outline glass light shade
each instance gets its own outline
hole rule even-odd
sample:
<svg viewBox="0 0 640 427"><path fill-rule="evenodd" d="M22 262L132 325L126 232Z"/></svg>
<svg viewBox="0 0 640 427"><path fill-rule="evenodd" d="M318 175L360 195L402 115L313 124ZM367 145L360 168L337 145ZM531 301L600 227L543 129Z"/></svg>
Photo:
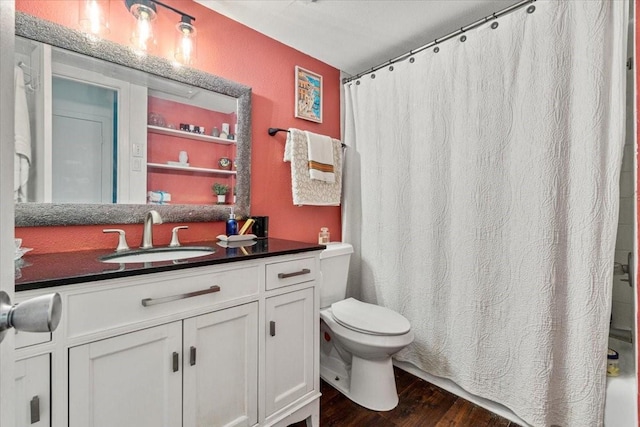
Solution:
<svg viewBox="0 0 640 427"><path fill-rule="evenodd" d="M104 35L109 33L109 24L110 0L79 0L79 25L82 31L98 36L99 35Z"/></svg>
<svg viewBox="0 0 640 427"><path fill-rule="evenodd" d="M177 31L175 45L175 59L182 64L187 65L191 65L195 63L197 48L196 40L197 32L195 26L188 22L179 22L176 27Z"/></svg>
<svg viewBox="0 0 640 427"><path fill-rule="evenodd" d="M131 6L130 11L135 19L135 26L131 38L131 42L135 49L144 52L151 52L155 50L156 42L154 34L154 23L156 16L155 6L151 3L142 2L140 3L136 3Z"/></svg>

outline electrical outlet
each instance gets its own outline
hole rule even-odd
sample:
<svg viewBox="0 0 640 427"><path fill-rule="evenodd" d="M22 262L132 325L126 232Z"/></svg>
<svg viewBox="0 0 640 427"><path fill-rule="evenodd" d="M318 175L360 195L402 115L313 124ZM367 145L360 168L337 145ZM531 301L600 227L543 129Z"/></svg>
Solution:
<svg viewBox="0 0 640 427"><path fill-rule="evenodd" d="M133 143L132 146L133 157L141 157L143 156L142 149L142 145L138 143Z"/></svg>
<svg viewBox="0 0 640 427"><path fill-rule="evenodd" d="M138 158L134 158L132 164L132 171L141 171L142 169L142 159Z"/></svg>

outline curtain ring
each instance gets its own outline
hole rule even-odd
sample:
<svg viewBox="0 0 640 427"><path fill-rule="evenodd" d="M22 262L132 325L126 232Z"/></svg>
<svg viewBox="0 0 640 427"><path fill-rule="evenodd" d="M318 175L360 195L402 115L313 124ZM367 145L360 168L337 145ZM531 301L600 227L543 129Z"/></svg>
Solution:
<svg viewBox="0 0 640 427"><path fill-rule="evenodd" d="M375 74L371 74L371 78L374 79L375 79L376 75Z"/></svg>
<svg viewBox="0 0 640 427"><path fill-rule="evenodd" d="M464 35L460 37L460 41L463 42L465 42L467 39L466 35Z"/></svg>
<svg viewBox="0 0 640 427"><path fill-rule="evenodd" d="M360 80L357 80L356 83L356 85L360 85Z"/></svg>
<svg viewBox="0 0 640 427"><path fill-rule="evenodd" d="M532 14L535 10L536 9L534 5L529 6L526 10L528 12L526 13Z"/></svg>
<svg viewBox="0 0 640 427"><path fill-rule="evenodd" d="M412 63L416 62L415 61L415 58L411 57L410 59L409 57L409 62Z"/></svg>
<svg viewBox="0 0 640 427"><path fill-rule="evenodd" d="M394 69L395 68L391 65L390 67L389 65L389 71L393 71Z"/></svg>
<svg viewBox="0 0 640 427"><path fill-rule="evenodd" d="M437 53L441 50L440 49L439 47L435 47L433 51L435 52L433 53Z"/></svg>
<svg viewBox="0 0 640 427"><path fill-rule="evenodd" d="M498 22L494 22L491 24L491 28L494 29L498 28L499 24Z"/></svg>

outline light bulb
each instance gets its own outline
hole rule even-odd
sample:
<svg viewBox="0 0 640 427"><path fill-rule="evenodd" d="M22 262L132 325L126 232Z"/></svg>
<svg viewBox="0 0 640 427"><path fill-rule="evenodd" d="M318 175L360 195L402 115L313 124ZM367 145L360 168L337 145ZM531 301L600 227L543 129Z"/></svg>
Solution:
<svg viewBox="0 0 640 427"><path fill-rule="evenodd" d="M147 44L150 38L151 39L153 35L153 31L151 25L148 13L142 11L137 21L137 45L144 50L149 49Z"/></svg>
<svg viewBox="0 0 640 427"><path fill-rule="evenodd" d="M196 57L196 30L195 26L191 24L191 20L187 17L183 16L181 22L176 25L177 33L175 59L182 64L189 65L193 64Z"/></svg>
<svg viewBox="0 0 640 427"><path fill-rule="evenodd" d="M90 34L97 35L109 34L108 14L109 15L109 0L84 0L79 3L79 23L82 30Z"/></svg>
<svg viewBox="0 0 640 427"><path fill-rule="evenodd" d="M136 3L131 6L130 11L136 20L135 27L131 39L132 44L138 51L147 52L151 52L155 47L155 40L154 35L153 22L156 17L155 5L152 3Z"/></svg>
<svg viewBox="0 0 640 427"><path fill-rule="evenodd" d="M181 43L182 53L185 59L185 62L188 62L191 57L192 47L192 43L187 30L183 30L183 35L181 38Z"/></svg>

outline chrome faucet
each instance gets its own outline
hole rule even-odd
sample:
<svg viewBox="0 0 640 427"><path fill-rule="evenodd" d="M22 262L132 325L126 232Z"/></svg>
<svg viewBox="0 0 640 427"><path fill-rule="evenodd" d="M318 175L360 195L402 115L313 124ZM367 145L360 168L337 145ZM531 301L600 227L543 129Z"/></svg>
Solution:
<svg viewBox="0 0 640 427"><path fill-rule="evenodd" d="M162 224L162 219L159 213L154 210L150 210L145 214L144 221L143 229L142 242L140 247L144 249L153 248L153 224Z"/></svg>

